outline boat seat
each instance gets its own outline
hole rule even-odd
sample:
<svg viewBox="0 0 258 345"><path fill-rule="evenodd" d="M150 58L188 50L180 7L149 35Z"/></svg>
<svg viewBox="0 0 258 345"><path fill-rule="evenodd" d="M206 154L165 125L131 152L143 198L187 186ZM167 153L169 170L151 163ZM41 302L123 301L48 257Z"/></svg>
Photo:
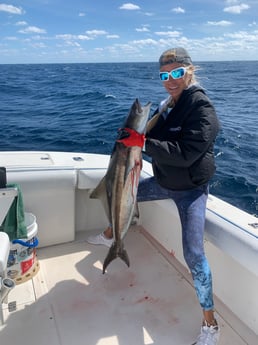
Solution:
<svg viewBox="0 0 258 345"><path fill-rule="evenodd" d="M13 201L17 194L17 189L13 188L1 188L0 191L0 223L1 225L6 216ZM9 238L7 234L3 232L0 232L0 277L4 275L4 271L6 270L7 266L7 262L9 254L10 248L10 243Z"/></svg>
<svg viewBox="0 0 258 345"><path fill-rule="evenodd" d="M2 224L12 204L14 199L17 195L19 191L15 188L6 188L6 171L5 167L0 167L0 225ZM6 271L8 256L9 256L10 244L9 238L7 234L3 232L0 232L0 277L3 276L5 269Z"/></svg>
<svg viewBox="0 0 258 345"><path fill-rule="evenodd" d="M14 199L18 194L18 190L15 188L0 188L0 224L1 226L12 204Z"/></svg>
<svg viewBox="0 0 258 345"><path fill-rule="evenodd" d="M210 195L207 203L206 222L205 236L207 240L226 253L257 276L258 276L257 254L258 252L258 240L257 219L255 216L251 215L224 201Z"/></svg>
<svg viewBox="0 0 258 345"><path fill-rule="evenodd" d="M106 173L106 169L91 169L93 170L88 169L86 170L79 170L78 175L78 189L92 189L96 187L100 181L105 175Z"/></svg>
<svg viewBox="0 0 258 345"><path fill-rule="evenodd" d="M78 189L94 189L105 175L107 170L102 168L98 169L84 169L86 170L80 169L78 172L78 181L77 185ZM150 176L149 174L143 171L141 171L141 178L151 177Z"/></svg>
<svg viewBox="0 0 258 345"><path fill-rule="evenodd" d="M7 234L3 232L0 232L0 278L4 278L5 272L6 271L9 254L10 248L10 243L9 238Z"/></svg>
<svg viewBox="0 0 258 345"><path fill-rule="evenodd" d="M14 187L10 188L7 187L7 181L6 168L4 167L0 167L0 224L1 226L11 206L14 199L18 194L18 190Z"/></svg>

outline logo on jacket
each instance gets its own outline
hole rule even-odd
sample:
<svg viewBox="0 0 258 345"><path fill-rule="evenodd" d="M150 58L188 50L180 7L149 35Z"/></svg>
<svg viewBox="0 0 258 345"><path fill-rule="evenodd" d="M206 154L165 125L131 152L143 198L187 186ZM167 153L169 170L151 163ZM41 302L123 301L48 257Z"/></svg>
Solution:
<svg viewBox="0 0 258 345"><path fill-rule="evenodd" d="M170 126L169 131L174 132L181 131L182 127L180 126L176 127L171 127Z"/></svg>

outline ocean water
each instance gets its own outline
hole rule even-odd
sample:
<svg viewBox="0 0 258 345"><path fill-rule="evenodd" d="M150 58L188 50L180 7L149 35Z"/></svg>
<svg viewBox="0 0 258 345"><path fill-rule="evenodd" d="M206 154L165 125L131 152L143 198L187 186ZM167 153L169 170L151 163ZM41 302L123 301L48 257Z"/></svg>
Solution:
<svg viewBox="0 0 258 345"><path fill-rule="evenodd" d="M104 63L102 64L54 64L0 65L0 114L1 128L0 151L15 150L66 151L110 154L119 128L128 112L134 99L138 97L142 104L152 101L152 112L167 95L158 77L158 63ZM222 127L216 142L215 150L217 170L210 184L210 193L254 215L258 216L257 192L257 170L258 147L257 142L258 116L257 112L258 106L258 61L242 61L238 62L200 62L197 75L201 84L214 104Z"/></svg>

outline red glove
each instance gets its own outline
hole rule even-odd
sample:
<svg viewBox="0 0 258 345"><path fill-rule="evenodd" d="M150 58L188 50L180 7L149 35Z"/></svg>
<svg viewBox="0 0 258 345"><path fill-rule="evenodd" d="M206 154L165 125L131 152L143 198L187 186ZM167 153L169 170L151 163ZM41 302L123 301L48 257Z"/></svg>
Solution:
<svg viewBox="0 0 258 345"><path fill-rule="evenodd" d="M116 141L128 147L137 146L142 148L144 146L145 140L145 135L143 134L141 134L134 130L130 128L123 128L122 130L128 134L125 138L119 139Z"/></svg>

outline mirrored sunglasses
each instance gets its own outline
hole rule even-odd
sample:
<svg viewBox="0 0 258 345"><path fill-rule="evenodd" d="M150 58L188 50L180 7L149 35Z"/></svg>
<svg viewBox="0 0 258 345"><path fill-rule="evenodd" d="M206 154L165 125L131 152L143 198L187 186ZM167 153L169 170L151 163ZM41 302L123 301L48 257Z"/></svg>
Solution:
<svg viewBox="0 0 258 345"><path fill-rule="evenodd" d="M174 79L178 79L183 78L187 70L187 69L183 67L179 67L179 68L174 69L169 72L160 72L159 74L161 81L168 81L170 76Z"/></svg>

